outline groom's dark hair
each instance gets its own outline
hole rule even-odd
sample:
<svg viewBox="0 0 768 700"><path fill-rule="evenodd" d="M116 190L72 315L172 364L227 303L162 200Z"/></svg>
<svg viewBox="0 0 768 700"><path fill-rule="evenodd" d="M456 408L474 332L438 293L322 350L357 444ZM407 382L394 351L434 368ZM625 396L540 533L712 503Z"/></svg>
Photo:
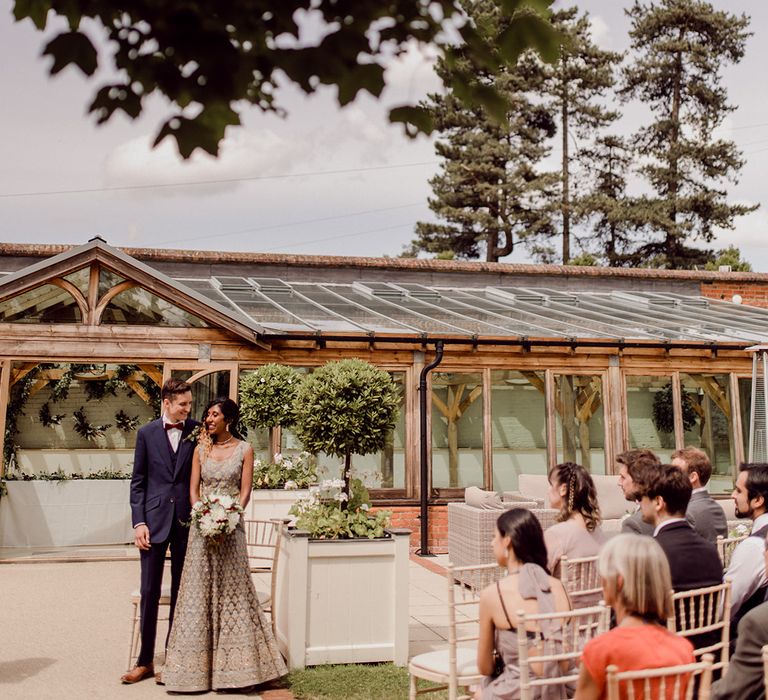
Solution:
<svg viewBox="0 0 768 700"><path fill-rule="evenodd" d="M172 402L175 396L191 391L191 386L186 382L178 379L170 378L163 385L161 391L161 399L167 399Z"/></svg>

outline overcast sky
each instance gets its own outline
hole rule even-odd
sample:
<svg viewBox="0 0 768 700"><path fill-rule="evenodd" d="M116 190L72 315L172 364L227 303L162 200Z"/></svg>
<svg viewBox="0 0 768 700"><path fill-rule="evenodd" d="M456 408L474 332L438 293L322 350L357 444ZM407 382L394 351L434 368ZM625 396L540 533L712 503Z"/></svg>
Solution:
<svg viewBox="0 0 768 700"><path fill-rule="evenodd" d="M400 128L387 122L385 106L419 98L438 87L429 55L415 51L388 71L389 87L380 103L365 94L343 111L335 107L331 91L308 98L291 88L283 92L283 102L291 114L284 120L250 109L241 114L245 127L229 131L218 161L202 154L183 164L170 140L151 151L151 140L163 118L162 101L151 100L143 116L135 122L117 116L99 128L85 110L96 85L71 68L51 79L47 75L48 61L39 56L46 39L28 22L15 23L8 2L0 17L0 242L81 244L98 233L112 245L239 251L350 255L398 255L413 237L414 222L432 217L425 202L430 193L428 180L439 169L430 138L406 139ZM747 161L738 184L728 188L733 202L762 203L761 210L738 220L736 230L722 233L716 246L737 245L756 270L768 271L768 247L763 243L768 226L768 165L768 112L765 67L768 63L768 4L763 0L714 0L715 7L751 16L751 36L744 61L723 73L730 100L739 109L728 118L721 133L741 146ZM578 6L592 15L594 36L602 47L623 52L628 46L627 0L579 0ZM625 116L617 130L628 133L646 117L640 105L624 108ZM528 261L521 245L505 261ZM555 168L558 158L556 145L550 158Z"/></svg>

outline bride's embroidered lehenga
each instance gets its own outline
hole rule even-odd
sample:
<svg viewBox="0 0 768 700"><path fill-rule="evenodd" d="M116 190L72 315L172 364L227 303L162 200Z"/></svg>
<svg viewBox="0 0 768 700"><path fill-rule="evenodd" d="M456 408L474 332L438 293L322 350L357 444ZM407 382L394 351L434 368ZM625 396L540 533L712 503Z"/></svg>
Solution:
<svg viewBox="0 0 768 700"><path fill-rule="evenodd" d="M162 676L167 691L187 692L248 687L280 677L287 672L269 623L259 607L249 568L244 527L242 519L234 532L215 545L208 543L195 526L191 527L181 583ZM220 493L239 497L245 443L241 442L230 457L221 461L201 457L201 494Z"/></svg>

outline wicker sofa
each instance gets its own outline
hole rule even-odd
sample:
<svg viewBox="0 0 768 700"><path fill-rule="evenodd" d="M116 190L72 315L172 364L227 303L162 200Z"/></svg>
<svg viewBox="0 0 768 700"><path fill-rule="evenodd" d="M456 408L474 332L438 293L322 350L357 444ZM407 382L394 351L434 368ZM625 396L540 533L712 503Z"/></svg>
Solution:
<svg viewBox="0 0 768 700"><path fill-rule="evenodd" d="M506 508L523 507L530 509L540 521L544 529L554 524L557 511L553 509L539 508L540 502L534 501L508 501L503 504L504 508L483 509L474 507L462 502L448 503L448 551L449 559L454 566L494 563L494 556L491 543L498 517Z"/></svg>

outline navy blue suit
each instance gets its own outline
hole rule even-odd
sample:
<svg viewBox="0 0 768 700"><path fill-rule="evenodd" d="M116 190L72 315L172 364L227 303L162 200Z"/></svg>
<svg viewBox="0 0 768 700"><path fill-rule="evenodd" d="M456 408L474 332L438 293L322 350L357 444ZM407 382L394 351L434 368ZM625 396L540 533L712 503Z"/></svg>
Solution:
<svg viewBox="0 0 768 700"><path fill-rule="evenodd" d="M172 622L186 549L188 529L182 524L189 519L191 507L189 495L192 458L196 443L186 439L198 423L190 418L185 421L177 451L173 451L161 418L153 421L140 429L137 434L130 497L133 526L143 523L149 528L150 550L140 550L141 568L141 649L136 665L145 666L153 663L159 601L162 588L162 579L166 553L170 546L171 558L171 597L170 618Z"/></svg>

